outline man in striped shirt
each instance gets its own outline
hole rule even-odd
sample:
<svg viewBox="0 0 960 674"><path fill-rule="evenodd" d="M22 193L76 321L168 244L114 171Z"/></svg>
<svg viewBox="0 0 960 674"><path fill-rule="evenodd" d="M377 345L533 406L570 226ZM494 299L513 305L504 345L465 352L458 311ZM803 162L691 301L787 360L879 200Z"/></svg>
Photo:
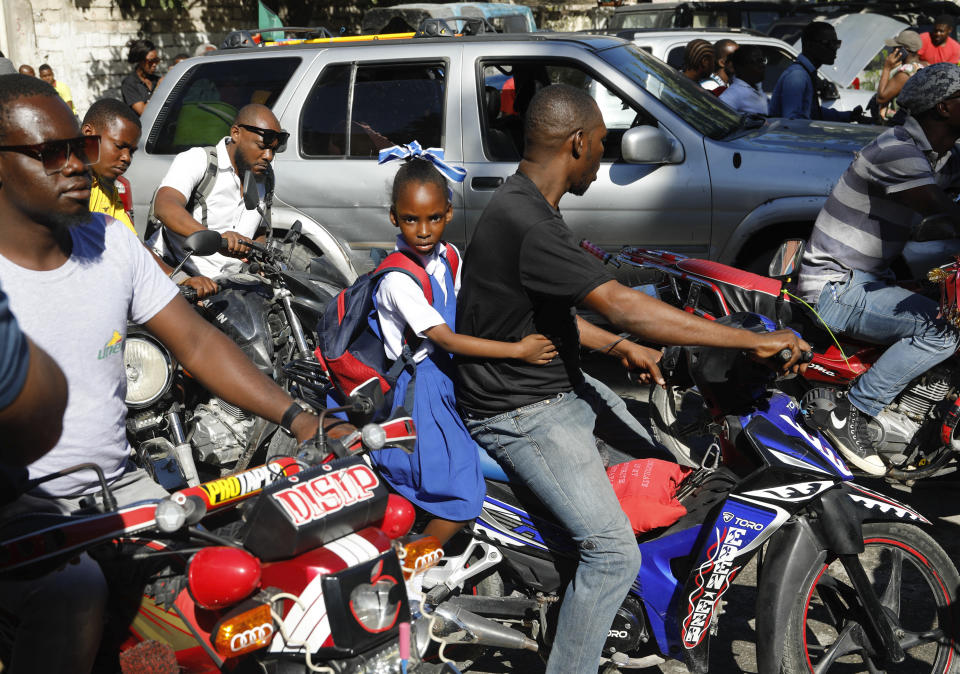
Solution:
<svg viewBox="0 0 960 674"><path fill-rule="evenodd" d="M890 265L901 253L910 236L912 226L926 215L949 213L960 232L960 209L943 190L960 183L960 154L954 146L960 136L960 66L943 63L923 69L905 83L897 102L910 113L902 127L890 128L861 151L839 181L820 212L801 266L799 289L805 299L816 304L817 311L831 330L862 340L891 346L837 405L823 429L851 463L870 474L881 475L886 469L869 436L868 425L912 379L949 357L957 349L958 335L945 321L938 319L938 302L895 285Z"/></svg>

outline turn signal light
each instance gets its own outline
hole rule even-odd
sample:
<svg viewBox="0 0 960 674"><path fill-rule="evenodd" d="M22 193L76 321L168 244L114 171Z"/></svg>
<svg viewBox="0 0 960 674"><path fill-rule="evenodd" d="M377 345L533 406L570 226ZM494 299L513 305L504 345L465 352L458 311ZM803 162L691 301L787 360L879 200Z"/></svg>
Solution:
<svg viewBox="0 0 960 674"><path fill-rule="evenodd" d="M220 622L215 632L214 645L217 652L225 658L231 658L255 651L268 646L273 638L275 630L269 604L261 604L251 609L224 619Z"/></svg>
<svg viewBox="0 0 960 674"><path fill-rule="evenodd" d="M408 580L414 575L421 573L438 564L444 555L442 545L435 536L425 536L406 543L400 547L399 556L401 560L404 579Z"/></svg>

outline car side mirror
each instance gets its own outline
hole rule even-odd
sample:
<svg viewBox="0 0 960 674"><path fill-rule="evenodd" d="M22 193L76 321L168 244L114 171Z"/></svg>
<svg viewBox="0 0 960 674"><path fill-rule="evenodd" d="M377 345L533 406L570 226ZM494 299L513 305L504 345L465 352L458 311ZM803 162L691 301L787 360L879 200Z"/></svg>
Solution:
<svg viewBox="0 0 960 674"><path fill-rule="evenodd" d="M671 137L663 130L656 126L642 125L630 129L625 132L621 140L621 154L625 162L636 164L674 164L681 163L684 158L683 147L679 142Z"/></svg>
<svg viewBox="0 0 960 674"><path fill-rule="evenodd" d="M913 228L911 235L911 240L917 242L923 242L958 238L958 232L953 220L948 214L937 214L925 217Z"/></svg>
<svg viewBox="0 0 960 674"><path fill-rule="evenodd" d="M784 280L794 277L798 274L801 261L805 247L805 240L801 239L789 239L784 241L777 250L771 260L768 270L768 276L775 279Z"/></svg>

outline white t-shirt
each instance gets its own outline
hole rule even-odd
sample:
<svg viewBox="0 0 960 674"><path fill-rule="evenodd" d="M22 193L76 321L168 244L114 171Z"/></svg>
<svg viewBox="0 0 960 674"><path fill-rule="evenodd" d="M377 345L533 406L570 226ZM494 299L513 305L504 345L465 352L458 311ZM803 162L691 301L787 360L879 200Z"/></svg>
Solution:
<svg viewBox="0 0 960 674"><path fill-rule="evenodd" d="M376 298L385 351L388 358L395 360L402 353L404 328L408 325L417 336L423 338L426 331L445 322L440 313L428 303L420 286L405 273L386 273L378 287ZM397 249L412 252L421 260L428 275L436 279L445 298L447 267L439 257L447 255L447 247L453 248L459 254L452 244L439 243L428 257L421 255L408 246L401 237L397 237ZM415 362L421 362L433 349L429 339L425 339L414 355ZM459 266L454 281L454 294L459 293L462 265Z"/></svg>
<svg viewBox="0 0 960 674"><path fill-rule="evenodd" d="M242 183L229 158L225 137L216 145L218 169L217 175L207 198L207 227L218 232L234 231L253 239L262 219L256 210L247 210L243 200ZM205 176L208 162L206 148L196 147L177 154L159 187L171 187L185 197L188 201ZM240 260L217 253L206 257L194 256L188 261L184 268L188 273L214 278L230 268L239 266ZM182 243L184 238L166 228L156 244L178 261L183 259ZM198 204L191 213L198 222L202 222L202 208ZM258 181L262 208L264 185Z"/></svg>
<svg viewBox="0 0 960 674"><path fill-rule="evenodd" d="M767 98L762 89L762 85L754 86L735 76L730 86L719 96L719 100L740 113L753 113L767 115L769 107Z"/></svg>
<svg viewBox="0 0 960 674"><path fill-rule="evenodd" d="M38 271L22 268L0 255L0 277L22 329L59 364L66 377L69 396L60 440L54 448L28 467L31 479L82 463L94 462L101 466L109 482L123 474L130 451L125 432L126 377L123 356L128 322L147 323L177 295L177 288L166 276L134 234L119 221L95 212L90 222L72 229L73 250L70 258L56 270ZM45 483L36 491L59 497L94 491L98 483L92 471L82 471Z"/></svg>

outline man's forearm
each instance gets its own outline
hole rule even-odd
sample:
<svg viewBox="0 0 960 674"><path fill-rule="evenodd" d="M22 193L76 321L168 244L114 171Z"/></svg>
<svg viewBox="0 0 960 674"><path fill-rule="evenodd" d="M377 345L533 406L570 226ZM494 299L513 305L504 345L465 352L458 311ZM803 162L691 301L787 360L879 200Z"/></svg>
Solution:
<svg viewBox="0 0 960 674"><path fill-rule="evenodd" d="M173 232L185 237L204 228L185 208L186 201L179 192L169 187L161 187L158 191L156 198L155 215L163 224Z"/></svg>
<svg viewBox="0 0 960 674"><path fill-rule="evenodd" d="M626 287L614 281L609 281L591 292L586 299L586 304L603 315L617 327L657 344L714 346L749 349L754 348L759 342L756 333L732 328L692 315L642 293Z"/></svg>

